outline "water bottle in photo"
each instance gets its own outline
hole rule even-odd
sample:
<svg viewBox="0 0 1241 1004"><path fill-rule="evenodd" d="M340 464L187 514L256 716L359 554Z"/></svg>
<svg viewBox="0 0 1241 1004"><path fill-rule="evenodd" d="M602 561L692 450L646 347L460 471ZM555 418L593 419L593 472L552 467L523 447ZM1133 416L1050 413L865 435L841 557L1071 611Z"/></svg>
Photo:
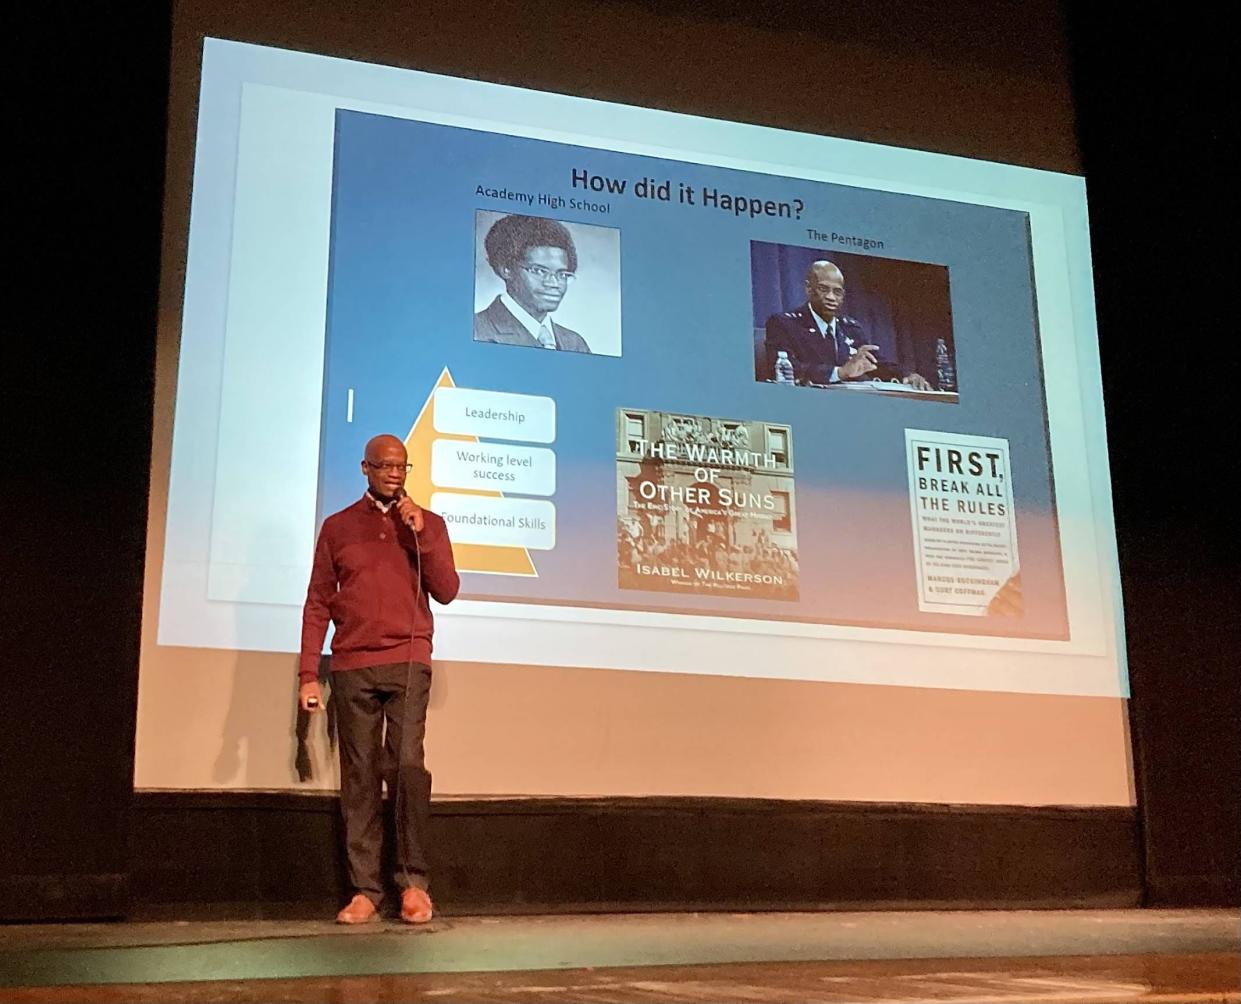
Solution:
<svg viewBox="0 0 1241 1004"><path fill-rule="evenodd" d="M777 354L774 369L774 377L776 383L781 384L793 385L795 382L794 367L786 351L781 350Z"/></svg>
<svg viewBox="0 0 1241 1004"><path fill-rule="evenodd" d="M944 391L956 391L955 374L955 368L944 339L937 339L935 352L936 358L936 379L937 389Z"/></svg>

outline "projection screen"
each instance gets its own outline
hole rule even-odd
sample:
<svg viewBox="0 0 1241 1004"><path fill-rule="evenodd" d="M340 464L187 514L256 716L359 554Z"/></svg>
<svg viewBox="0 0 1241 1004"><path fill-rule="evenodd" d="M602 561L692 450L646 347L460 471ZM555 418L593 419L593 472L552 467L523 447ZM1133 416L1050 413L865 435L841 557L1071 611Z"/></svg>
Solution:
<svg viewBox="0 0 1241 1004"><path fill-rule="evenodd" d="M1044 711L1071 706L1108 762L1087 793L1058 774L1018 800L1128 803L1124 643L1095 329L1084 179L1065 174L664 112L210 38L204 42L179 347L161 353L161 387L175 414L168 454L166 505L153 505L139 719L139 787L288 787L289 691L315 535L323 518L360 497L359 458L370 435L394 432L410 450L409 495L445 517L464 584L456 602L436 609L436 654L465 676L503 667L506 678L595 706L617 688L676 687L679 722L642 720L657 749L679 728L698 752L713 748L742 708L766 707L760 730L783 732L781 716L847 691L866 708L906 706L904 730L951 691L1023 719L1040 754L1010 752L1014 762L1057 758ZM594 752L597 771L548 777L549 793L659 791L881 798L904 786L839 787L804 760L783 780L669 779L610 773L609 752ZM200 695L215 710L194 727L245 737L199 768L165 732L168 704L181 687L242 690L257 673L276 717ZM535 792L538 757L573 758L578 725L511 777L464 757L459 791ZM913 799L1008 800L995 790L918 788ZM506 241L537 232L535 258L506 259ZM331 786L327 757L312 784Z"/></svg>

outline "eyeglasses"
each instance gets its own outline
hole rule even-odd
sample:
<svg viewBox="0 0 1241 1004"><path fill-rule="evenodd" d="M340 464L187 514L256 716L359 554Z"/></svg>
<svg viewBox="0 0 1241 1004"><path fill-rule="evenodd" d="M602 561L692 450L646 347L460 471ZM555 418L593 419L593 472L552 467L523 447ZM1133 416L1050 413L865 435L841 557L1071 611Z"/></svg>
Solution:
<svg viewBox="0 0 1241 1004"><path fill-rule="evenodd" d="M542 284L546 284L551 280L558 285L569 285L576 277L575 273L567 270L551 270L536 264L522 264L521 268Z"/></svg>
<svg viewBox="0 0 1241 1004"><path fill-rule="evenodd" d="M409 463L389 462L384 462L376 463L368 460L363 462L372 470L377 471L390 471L394 472L401 471L408 473L412 470L413 465Z"/></svg>
<svg viewBox="0 0 1241 1004"><path fill-rule="evenodd" d="M836 285L812 284L809 288L815 292L825 296L834 292L839 297L845 296L845 287Z"/></svg>

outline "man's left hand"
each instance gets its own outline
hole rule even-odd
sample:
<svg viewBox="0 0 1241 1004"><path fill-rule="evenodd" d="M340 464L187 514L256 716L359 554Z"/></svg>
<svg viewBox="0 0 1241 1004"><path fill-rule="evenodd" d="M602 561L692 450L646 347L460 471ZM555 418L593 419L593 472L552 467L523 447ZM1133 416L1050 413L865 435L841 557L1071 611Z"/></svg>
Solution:
<svg viewBox="0 0 1241 1004"><path fill-rule="evenodd" d="M902 382L906 385L921 391L929 391L933 389L929 382L918 373L910 373L908 376L904 377Z"/></svg>
<svg viewBox="0 0 1241 1004"><path fill-rule="evenodd" d="M421 532L424 525L424 515L422 509L410 499L408 495L403 495L397 503L397 513L406 526L416 532Z"/></svg>

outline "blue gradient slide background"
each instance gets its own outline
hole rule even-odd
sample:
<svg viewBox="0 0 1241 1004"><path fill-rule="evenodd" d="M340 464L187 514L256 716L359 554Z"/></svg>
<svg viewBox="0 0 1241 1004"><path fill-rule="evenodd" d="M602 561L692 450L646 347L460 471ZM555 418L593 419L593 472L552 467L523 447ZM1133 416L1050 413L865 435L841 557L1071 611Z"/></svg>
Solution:
<svg viewBox="0 0 1241 1004"><path fill-rule="evenodd" d="M557 547L534 555L537 580L466 574L464 594L654 610L673 609L821 622L1047 638L1068 637L1057 517L1050 469L1027 223L1024 213L584 148L342 110L337 113L320 491L321 516L357 498L362 443L378 430L405 434L445 365L458 386L551 396L557 401ZM802 596L793 603L622 591L616 586L615 414L620 407L791 423ZM960 404L754 383L750 240L811 246L809 228L883 239L883 256L948 266ZM620 228L624 355L619 359L473 343L475 210L522 212ZM905 427L1002 437L1010 442L1026 611L1004 622L918 612L904 449ZM740 217L715 209L573 190L574 168L615 178L663 180L780 201L803 200L801 220ZM607 203L607 214L533 206L475 195L477 185ZM354 390L353 422L346 422L346 397Z"/></svg>

